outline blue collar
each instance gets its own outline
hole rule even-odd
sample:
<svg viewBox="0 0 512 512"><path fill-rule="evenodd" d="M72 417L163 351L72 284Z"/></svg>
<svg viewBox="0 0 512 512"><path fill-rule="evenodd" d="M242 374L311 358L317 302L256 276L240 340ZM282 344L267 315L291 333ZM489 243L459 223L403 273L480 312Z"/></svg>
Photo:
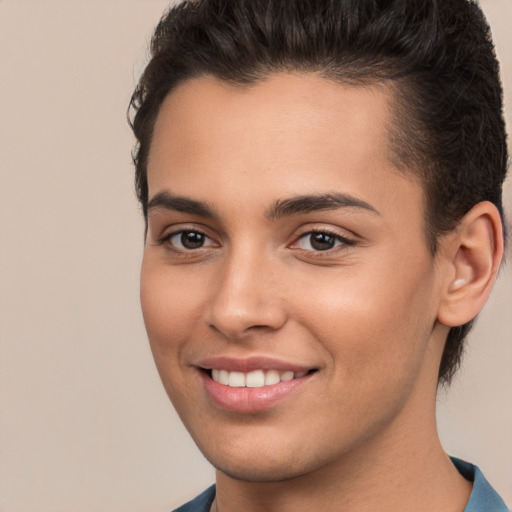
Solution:
<svg viewBox="0 0 512 512"><path fill-rule="evenodd" d="M478 467L456 458L452 457L451 460L461 475L468 480L473 482L473 489L468 502L463 512L510 512L501 498L488 482Z"/></svg>

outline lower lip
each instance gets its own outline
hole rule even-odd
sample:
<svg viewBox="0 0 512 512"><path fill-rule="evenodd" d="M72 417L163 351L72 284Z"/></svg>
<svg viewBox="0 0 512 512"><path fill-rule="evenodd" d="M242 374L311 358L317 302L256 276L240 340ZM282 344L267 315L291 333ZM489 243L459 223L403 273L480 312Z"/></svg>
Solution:
<svg viewBox="0 0 512 512"><path fill-rule="evenodd" d="M309 381L313 374L308 374L302 377L272 385L258 388L242 387L232 387L215 382L206 372L200 371L207 392L212 401L219 407L226 410L242 413L253 413L263 411L272 407L287 399Z"/></svg>

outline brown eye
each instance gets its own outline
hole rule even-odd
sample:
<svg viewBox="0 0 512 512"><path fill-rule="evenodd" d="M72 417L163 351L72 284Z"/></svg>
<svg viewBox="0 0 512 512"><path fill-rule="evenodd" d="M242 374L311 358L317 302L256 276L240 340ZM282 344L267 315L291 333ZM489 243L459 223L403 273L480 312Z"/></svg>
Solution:
<svg viewBox="0 0 512 512"><path fill-rule="evenodd" d="M335 237L327 233L313 233L309 235L310 239L310 244L312 248L319 251L323 251L331 249L335 246L336 241Z"/></svg>
<svg viewBox="0 0 512 512"><path fill-rule="evenodd" d="M294 243L292 247L307 251L318 252L323 252L345 246L353 246L355 242L342 236L328 231L311 231L304 234Z"/></svg>
<svg viewBox="0 0 512 512"><path fill-rule="evenodd" d="M196 249L201 247L204 245L205 239L204 235L200 233L191 231L185 231L181 233L180 239L181 243L185 248L190 249Z"/></svg>
<svg viewBox="0 0 512 512"><path fill-rule="evenodd" d="M297 244L298 248L305 250L320 251L326 251L332 249L337 246L342 245L343 242L340 237L327 232L311 232L307 233L300 238Z"/></svg>
<svg viewBox="0 0 512 512"><path fill-rule="evenodd" d="M211 239L201 232L190 230L184 230L175 233L168 237L168 243L179 250L192 250L215 245Z"/></svg>

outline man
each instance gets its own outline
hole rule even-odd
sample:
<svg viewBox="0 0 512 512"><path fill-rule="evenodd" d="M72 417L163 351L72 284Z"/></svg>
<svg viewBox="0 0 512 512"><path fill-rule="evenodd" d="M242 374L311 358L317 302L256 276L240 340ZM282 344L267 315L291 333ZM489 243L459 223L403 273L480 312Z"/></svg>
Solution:
<svg viewBox="0 0 512 512"><path fill-rule="evenodd" d="M447 456L438 441L434 402L439 383L448 383L457 369L466 335L492 289L503 254L501 187L506 173L507 156L498 68L486 23L478 7L469 1L279 0L203 1L184 2L163 16L152 41L152 58L132 98L137 190L148 225L141 279L141 300L149 340L164 387L197 445L216 469L216 484L179 511L268 511L506 511L506 507L475 466Z"/></svg>

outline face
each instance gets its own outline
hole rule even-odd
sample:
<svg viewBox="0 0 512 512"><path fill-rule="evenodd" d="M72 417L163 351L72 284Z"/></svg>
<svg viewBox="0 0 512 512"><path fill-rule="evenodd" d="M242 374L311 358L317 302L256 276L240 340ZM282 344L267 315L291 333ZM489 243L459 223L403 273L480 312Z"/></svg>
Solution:
<svg viewBox="0 0 512 512"><path fill-rule="evenodd" d="M433 422L433 404L443 333L436 321L439 287L435 263L426 245L422 186L395 170L388 148L389 97L385 88L343 86L312 75L282 74L248 88L235 87L211 78L197 78L180 85L164 101L156 122L148 169L149 194L148 231L141 276L141 301L150 343L163 384L182 420L204 455L224 474L251 481L275 481L315 472L369 453L376 453L424 433L425 424Z"/></svg>

